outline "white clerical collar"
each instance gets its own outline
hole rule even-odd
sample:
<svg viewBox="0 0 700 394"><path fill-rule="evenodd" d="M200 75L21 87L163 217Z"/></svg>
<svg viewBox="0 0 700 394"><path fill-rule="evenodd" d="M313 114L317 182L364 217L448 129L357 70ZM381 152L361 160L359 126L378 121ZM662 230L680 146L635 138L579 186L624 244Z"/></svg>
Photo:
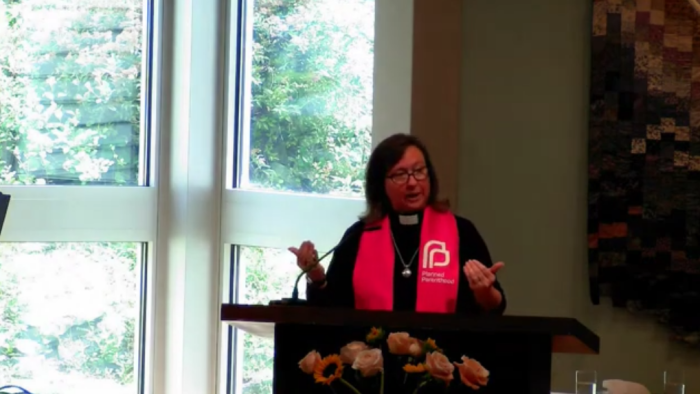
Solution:
<svg viewBox="0 0 700 394"><path fill-rule="evenodd" d="M414 215L398 215L400 225L415 225L419 223L419 218L417 214L412 214Z"/></svg>

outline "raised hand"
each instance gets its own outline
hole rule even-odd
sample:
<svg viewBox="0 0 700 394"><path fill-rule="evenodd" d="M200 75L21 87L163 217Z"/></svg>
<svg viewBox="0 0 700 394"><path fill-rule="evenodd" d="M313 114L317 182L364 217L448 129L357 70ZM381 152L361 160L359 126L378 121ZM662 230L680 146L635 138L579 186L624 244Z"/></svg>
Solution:
<svg viewBox="0 0 700 394"><path fill-rule="evenodd" d="M318 253L313 243L309 241L304 241L299 248L291 247L287 249L297 257L297 265L300 269L308 274L312 280L322 279L325 275L325 271L322 265L319 264Z"/></svg>
<svg viewBox="0 0 700 394"><path fill-rule="evenodd" d="M463 267L463 271L467 278L471 289L475 292L482 292L491 288L492 288L496 280L496 274L500 269L504 267L504 263L499 262L488 268L478 261L476 260L468 260Z"/></svg>

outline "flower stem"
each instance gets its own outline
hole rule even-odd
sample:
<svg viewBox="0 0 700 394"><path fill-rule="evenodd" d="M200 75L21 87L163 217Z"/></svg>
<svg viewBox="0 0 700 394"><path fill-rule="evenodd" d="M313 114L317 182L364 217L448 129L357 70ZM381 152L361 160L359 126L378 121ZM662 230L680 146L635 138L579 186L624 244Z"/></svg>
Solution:
<svg viewBox="0 0 700 394"><path fill-rule="evenodd" d="M381 372L380 385L380 394L383 394L384 392L385 375L384 371Z"/></svg>
<svg viewBox="0 0 700 394"><path fill-rule="evenodd" d="M413 393L413 394L417 394L422 387L426 385L428 381L423 381L425 382L420 383L416 388Z"/></svg>
<svg viewBox="0 0 700 394"><path fill-rule="evenodd" d="M339 378L339 381L347 387L355 394L361 394L354 386L344 379L343 378Z"/></svg>

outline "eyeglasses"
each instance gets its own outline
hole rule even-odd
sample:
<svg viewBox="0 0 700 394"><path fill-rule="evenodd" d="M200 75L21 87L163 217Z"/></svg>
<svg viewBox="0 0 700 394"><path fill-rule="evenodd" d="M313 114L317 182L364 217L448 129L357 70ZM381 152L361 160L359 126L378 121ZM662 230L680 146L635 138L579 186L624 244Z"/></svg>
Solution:
<svg viewBox="0 0 700 394"><path fill-rule="evenodd" d="M402 184L407 183L410 177L413 177L416 181L420 181L424 180L428 178L428 172L427 167L423 167L410 172L399 172L386 177L396 184Z"/></svg>

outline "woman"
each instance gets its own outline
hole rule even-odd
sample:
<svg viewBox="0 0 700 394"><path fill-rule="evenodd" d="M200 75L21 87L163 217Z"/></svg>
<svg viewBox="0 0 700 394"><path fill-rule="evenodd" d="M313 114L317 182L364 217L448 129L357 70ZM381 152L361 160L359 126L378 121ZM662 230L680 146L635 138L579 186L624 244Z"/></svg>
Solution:
<svg viewBox="0 0 700 394"><path fill-rule="evenodd" d="M367 212L347 230L334 254L326 273L322 265L318 264L318 255L312 242L303 242L299 248L289 248L297 257L297 265L307 273L307 299L311 304L372 310L395 310L440 313L489 313L502 314L506 305L505 297L495 275L504 263L492 264L487 246L472 223L449 212L447 203L438 199L438 181L426 148L416 137L398 133L386 139L377 146L370 158L366 173L366 192Z"/></svg>

